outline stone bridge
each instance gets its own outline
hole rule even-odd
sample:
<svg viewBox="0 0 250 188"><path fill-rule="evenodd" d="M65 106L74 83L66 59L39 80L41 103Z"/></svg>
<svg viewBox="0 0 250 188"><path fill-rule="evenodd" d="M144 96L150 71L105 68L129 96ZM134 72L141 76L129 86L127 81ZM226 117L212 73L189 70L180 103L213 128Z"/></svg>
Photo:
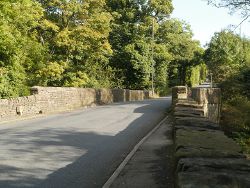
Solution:
<svg viewBox="0 0 250 188"><path fill-rule="evenodd" d="M171 97L142 101L151 97L150 91L118 89L98 89L43 87L32 87L31 96L0 100L0 121L53 113L66 111L79 108L118 102L141 101L131 103L103 106L92 111L84 110L37 119L1 124L1 140L0 169L2 173L0 177L0 187L19 187L23 185L41 185L41 187L88 187L101 187L110 176L118 165L123 159L124 153L128 153L148 131L153 129L156 125L166 114L166 110L171 104ZM221 102L221 92L219 88L195 88L189 89L183 86L173 88L172 96L173 120L167 120L158 131L166 130L157 136L152 135L151 139L158 138L160 144L155 144L155 140L150 144L151 150L145 150L143 154L146 160L136 160L134 169L138 170L138 174L129 177L135 177L130 185L136 185L134 180L142 176L141 187L159 187L159 177L171 184L175 181L175 187L184 188L220 188L224 187L231 188L250 188L250 163L235 141L225 135L219 125ZM142 168L151 176L155 173L152 178L153 186L149 186L142 173ZM162 152L163 146L169 155L155 155ZM169 171L164 175L159 169L165 168ZM138 150L138 155L142 157L142 150ZM35 163L43 168L37 170ZM165 178L167 173L171 174L169 179ZM26 156L18 159L14 156ZM7 169L16 169L13 173ZM172 121L175 127L172 132ZM88 173L94 169L90 177ZM175 163L175 169L171 168ZM148 158L150 153L152 158ZM10 178L7 182L6 177Z"/></svg>

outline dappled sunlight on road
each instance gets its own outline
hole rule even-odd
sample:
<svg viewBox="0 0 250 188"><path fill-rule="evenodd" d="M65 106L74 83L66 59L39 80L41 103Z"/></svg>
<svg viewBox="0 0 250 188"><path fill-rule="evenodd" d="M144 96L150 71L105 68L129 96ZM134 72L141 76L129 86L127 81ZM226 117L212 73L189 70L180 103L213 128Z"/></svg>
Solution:
<svg viewBox="0 0 250 188"><path fill-rule="evenodd" d="M165 100L160 100L108 105L82 111L82 110L35 119L9 123L0 125L0 187L6 188L29 187L49 187L55 184L59 187L70 187L81 184L86 186L97 185L101 185L109 176L127 153L141 137L145 135L160 118L164 116L164 110L169 102Z"/></svg>

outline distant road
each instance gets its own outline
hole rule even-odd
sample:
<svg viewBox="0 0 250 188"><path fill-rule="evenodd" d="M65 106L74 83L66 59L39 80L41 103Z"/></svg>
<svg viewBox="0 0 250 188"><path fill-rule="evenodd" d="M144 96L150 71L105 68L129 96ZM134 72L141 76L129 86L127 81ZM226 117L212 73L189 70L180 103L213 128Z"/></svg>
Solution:
<svg viewBox="0 0 250 188"><path fill-rule="evenodd" d="M139 102L123 103L104 106L55 115L48 116L48 117L22 121L11 123L0 124L0 188L38 187L43 188L82 188L101 187L138 141L144 136L159 122L164 118L167 109L171 102L171 98L162 98L155 100L150 100Z"/></svg>

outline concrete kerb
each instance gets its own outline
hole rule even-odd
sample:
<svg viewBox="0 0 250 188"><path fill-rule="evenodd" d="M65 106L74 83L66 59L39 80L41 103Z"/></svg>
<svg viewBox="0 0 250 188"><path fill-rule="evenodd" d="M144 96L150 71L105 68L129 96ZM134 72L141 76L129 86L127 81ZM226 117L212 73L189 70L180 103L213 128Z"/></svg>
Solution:
<svg viewBox="0 0 250 188"><path fill-rule="evenodd" d="M161 122L157 124L155 128L154 128L144 137L136 144L132 150L126 157L118 167L107 181L102 187L103 188L109 188L115 180L119 175L126 165L134 155L141 145L156 131L168 118L168 116L161 121Z"/></svg>

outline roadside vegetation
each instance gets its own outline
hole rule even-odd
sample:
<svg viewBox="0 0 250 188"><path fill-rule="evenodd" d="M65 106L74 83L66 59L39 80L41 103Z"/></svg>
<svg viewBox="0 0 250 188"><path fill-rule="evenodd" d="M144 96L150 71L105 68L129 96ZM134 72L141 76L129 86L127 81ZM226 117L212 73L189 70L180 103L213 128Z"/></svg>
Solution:
<svg viewBox="0 0 250 188"><path fill-rule="evenodd" d="M223 31L219 33L216 33L209 44L205 54L205 60L210 70L213 74L215 81L218 82L222 90L222 110L221 125L225 132L239 143L247 154L250 154L250 40L235 34L229 31ZM230 9L230 13L240 13L242 16L242 22L246 21L249 18L250 2L242 0L209 0L209 2L218 7L225 7Z"/></svg>
<svg viewBox="0 0 250 188"><path fill-rule="evenodd" d="M209 69L213 74L214 79L219 85L222 90L222 104L221 125L225 132L230 136L236 139L243 147L244 151L250 154L250 40L243 38L228 31L223 31L215 34L210 43L205 53L205 60L207 63Z"/></svg>
<svg viewBox="0 0 250 188"><path fill-rule="evenodd" d="M153 73L155 90L162 95L168 92L169 88L174 85L184 84L195 85L205 78L204 72L205 66L201 58L204 51L200 46L199 42L192 39L192 32L189 25L179 20L169 18L174 8L171 1L159 0L135 0L131 1L117 0L87 0L83 1L75 0L0 0L0 97L5 98L29 95L29 88L34 85L45 86L87 87L96 88L104 87L109 88L150 89Z"/></svg>

